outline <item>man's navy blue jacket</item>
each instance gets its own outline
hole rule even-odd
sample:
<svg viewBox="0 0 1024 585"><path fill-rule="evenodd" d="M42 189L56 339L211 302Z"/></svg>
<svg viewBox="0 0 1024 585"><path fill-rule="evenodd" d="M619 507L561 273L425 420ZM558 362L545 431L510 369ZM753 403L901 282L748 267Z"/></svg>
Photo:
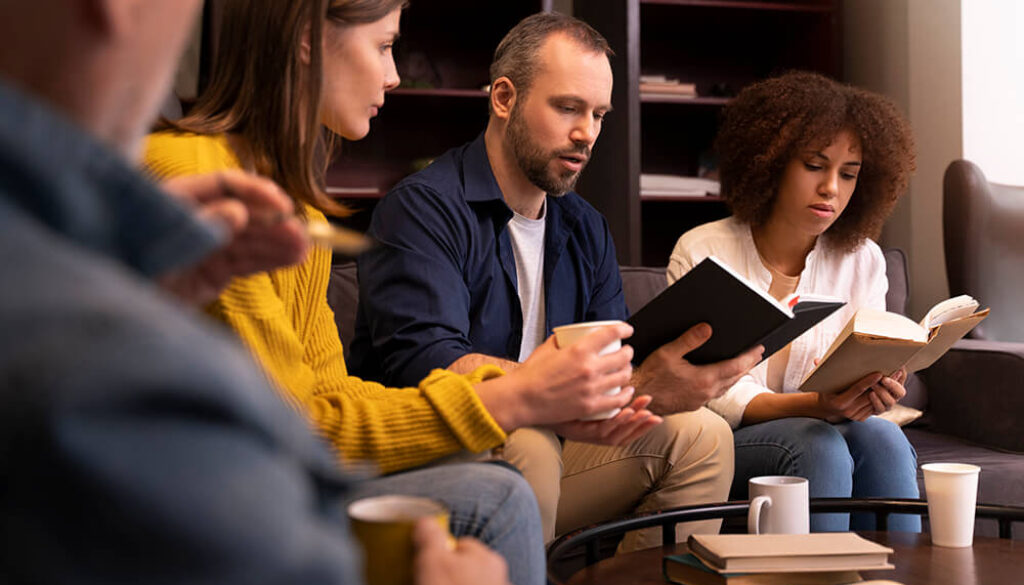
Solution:
<svg viewBox="0 0 1024 585"><path fill-rule="evenodd" d="M513 360L518 358L522 333L522 316L517 290L516 268L507 225L513 214L503 198L488 161L483 134L474 141L445 153L427 168L399 182L375 208L369 232L380 244L359 258L358 271L360 298L355 337L349 352L349 366L356 375L398 386L415 385L434 368L444 368L467 353L481 353ZM574 192L547 198L544 267L546 331L558 325L591 320L622 319L628 318L613 240L603 216Z"/></svg>

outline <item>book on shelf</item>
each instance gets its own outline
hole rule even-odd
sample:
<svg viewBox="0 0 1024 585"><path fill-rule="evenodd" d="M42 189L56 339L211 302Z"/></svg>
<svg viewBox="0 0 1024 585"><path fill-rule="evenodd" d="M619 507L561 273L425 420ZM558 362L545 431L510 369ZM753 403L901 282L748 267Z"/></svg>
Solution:
<svg viewBox="0 0 1024 585"><path fill-rule="evenodd" d="M720 192L720 184L717 180L699 177L663 174L642 173L640 177L640 191L642 196L718 196Z"/></svg>
<svg viewBox="0 0 1024 585"><path fill-rule="evenodd" d="M968 295L961 295L943 301L933 306L919 324L900 314L865 308L857 311L831 345L816 367L807 374L799 386L799 390L829 393L843 391L868 374L879 372L888 375L904 368L910 373L926 368L936 361L956 342L988 316L989 309L978 311L979 303Z"/></svg>
<svg viewBox="0 0 1024 585"><path fill-rule="evenodd" d="M663 556L663 574L669 581L686 585L837 585L861 582L861 575L856 571L832 571L795 573L791 572L781 573L721 573L713 570L705 565L693 554L680 554Z"/></svg>
<svg viewBox="0 0 1024 585"><path fill-rule="evenodd" d="M713 334L703 345L682 357L696 364L707 364L731 358L756 345L764 345L764 360L845 304L842 300L827 297L791 295L780 301L759 289L714 256L708 256L627 320L634 328L634 335L628 340L634 349L634 362L639 364L653 351L700 323L709 323Z"/></svg>
<svg viewBox="0 0 1024 585"><path fill-rule="evenodd" d="M641 83L639 87L641 93L645 95L662 95L678 97L698 97L695 87L690 84L649 84Z"/></svg>
<svg viewBox="0 0 1024 585"><path fill-rule="evenodd" d="M696 83L684 82L661 75L641 75L639 81L639 89L642 94L659 94L686 97L697 97Z"/></svg>
<svg viewBox="0 0 1024 585"><path fill-rule="evenodd" d="M852 532L838 533L790 534L709 534L691 535L687 543L691 553L709 568L719 573L813 573L892 569L889 559L892 549L870 541Z"/></svg>

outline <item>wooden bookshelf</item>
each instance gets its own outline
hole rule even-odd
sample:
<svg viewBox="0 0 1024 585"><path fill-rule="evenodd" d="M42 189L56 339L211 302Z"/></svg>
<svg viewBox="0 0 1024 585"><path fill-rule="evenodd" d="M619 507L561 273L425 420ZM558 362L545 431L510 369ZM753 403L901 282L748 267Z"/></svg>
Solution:
<svg viewBox="0 0 1024 585"><path fill-rule="evenodd" d="M643 103L667 103L683 105L708 105L721 106L727 104L730 98L722 97L711 97L703 96L689 97L660 94L641 93L640 100Z"/></svg>
<svg viewBox="0 0 1024 585"><path fill-rule="evenodd" d="M551 0L507 0L500 2L483 2L479 0L433 0L412 2L402 15L400 39L395 48L395 57L403 85L388 93L378 116L371 121L371 132L364 140L344 142L327 175L328 192L334 194L357 213L341 222L359 229L368 222L373 206L393 185L446 151L473 139L485 129L488 117L486 84L490 81L488 70L494 50L501 39L519 20L539 10L551 10Z"/></svg>
<svg viewBox="0 0 1024 585"><path fill-rule="evenodd" d="M604 34L618 55L613 59L615 111L607 119L587 170L583 174L576 189L606 216L615 239L621 264L664 266L676 238L691 227L726 216L729 212L720 197L644 196L640 190L640 174L651 173L696 176L715 165L712 147L722 109L741 88L755 81L793 69L812 70L842 80L841 0L742 1L738 0L574 0L574 13ZM663 75L697 85L697 97L643 94L639 90L639 75Z"/></svg>
<svg viewBox="0 0 1024 585"><path fill-rule="evenodd" d="M661 4L665 5L744 9L772 11L815 12L830 12L834 10L834 5L838 3L830 0L823 1L811 0L804 2L745 1L741 0L640 0L642 4Z"/></svg>
<svg viewBox="0 0 1024 585"><path fill-rule="evenodd" d="M440 97L475 98L487 98L489 94L486 90L478 89L446 88L418 88L400 87L389 92L388 96L407 96Z"/></svg>
<svg viewBox="0 0 1024 585"><path fill-rule="evenodd" d="M704 203L716 205L722 203L721 197L713 195L646 195L641 192L641 201L648 202L674 202L697 203Z"/></svg>

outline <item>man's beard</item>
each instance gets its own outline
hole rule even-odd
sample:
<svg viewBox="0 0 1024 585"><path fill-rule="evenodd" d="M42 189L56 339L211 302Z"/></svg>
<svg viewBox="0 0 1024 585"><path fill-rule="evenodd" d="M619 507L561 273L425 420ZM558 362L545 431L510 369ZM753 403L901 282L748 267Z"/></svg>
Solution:
<svg viewBox="0 0 1024 585"><path fill-rule="evenodd" d="M528 128L518 106L515 106L511 113L507 130L508 143L518 166L531 183L553 196L561 196L573 189L582 171L572 171L564 168L561 172L549 170L549 163L565 155L578 155L589 159L590 149L584 145L553 152L547 152L533 141ZM583 167L587 164L584 160Z"/></svg>

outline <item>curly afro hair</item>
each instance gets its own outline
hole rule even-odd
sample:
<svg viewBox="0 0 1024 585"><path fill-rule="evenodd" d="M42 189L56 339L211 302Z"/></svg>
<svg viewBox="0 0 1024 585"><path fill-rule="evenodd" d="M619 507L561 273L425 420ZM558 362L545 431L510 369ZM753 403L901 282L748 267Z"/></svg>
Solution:
<svg viewBox="0 0 1024 585"><path fill-rule="evenodd" d="M755 226L761 225L769 218L783 172L788 162L802 150L826 148L841 131L848 129L861 141L862 164L855 192L843 213L826 232L828 244L842 250L853 250L866 238L876 238L896 202L906 189L910 174L915 170L914 140L909 124L891 101L875 93L839 83L818 74L803 72L791 72L747 86L724 108L722 123L714 145L718 153L722 196L737 219Z"/></svg>

